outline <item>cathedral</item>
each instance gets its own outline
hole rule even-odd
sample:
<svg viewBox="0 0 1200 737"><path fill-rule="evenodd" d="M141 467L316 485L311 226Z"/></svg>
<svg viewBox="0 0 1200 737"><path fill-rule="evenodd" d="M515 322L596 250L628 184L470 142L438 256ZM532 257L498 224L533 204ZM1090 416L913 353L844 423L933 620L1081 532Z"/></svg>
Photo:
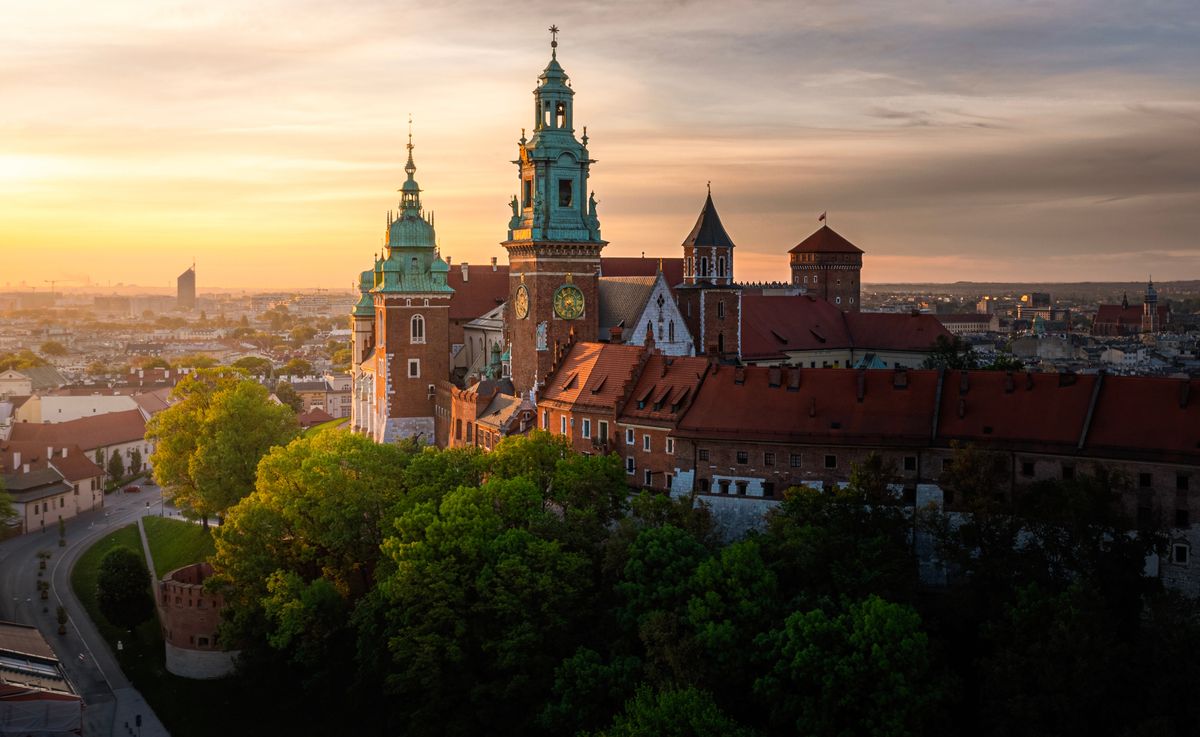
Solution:
<svg viewBox="0 0 1200 737"><path fill-rule="evenodd" d="M425 443L444 445L479 442L475 428L486 415L499 427L529 428L507 422L524 411L531 418L540 393L574 345L593 343L639 347L668 357L702 356L728 363L797 360L793 352L755 349L754 355L744 353L743 304L770 299L750 343L764 331L785 341L787 331L807 330L804 319L840 322L832 314L858 313L862 251L825 225L786 254L790 276L770 284L743 284L735 279L735 243L722 223L709 188L695 223L682 242L679 255L650 258L606 257L595 191L589 190L590 156L586 126L576 129L573 86L558 59L556 37L551 43L551 56L534 89L534 120L517 141L517 185L503 242L508 265L455 265L438 251L433 214L425 211L417 182L411 131L400 201L386 216L385 246L359 280L360 297L353 311L353 428L383 443L412 438ZM847 329L832 331L844 339L822 347L821 366L850 366L854 360ZM469 405L478 416L457 417ZM804 302L777 297L812 297Z"/></svg>

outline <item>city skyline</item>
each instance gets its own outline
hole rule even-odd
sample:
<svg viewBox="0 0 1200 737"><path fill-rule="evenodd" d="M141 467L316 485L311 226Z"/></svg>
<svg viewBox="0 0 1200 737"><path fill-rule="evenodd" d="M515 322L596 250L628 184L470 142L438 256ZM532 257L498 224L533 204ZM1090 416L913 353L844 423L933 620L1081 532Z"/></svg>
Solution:
<svg viewBox="0 0 1200 737"><path fill-rule="evenodd" d="M4 282L167 284L194 255L202 266L201 284L234 288L349 287L348 270L381 246L382 221L402 181L408 113L414 115L415 158L427 208L436 211L442 254L481 265L502 252L508 198L517 191L511 162L521 127L531 127L530 91L549 54L547 25L563 28L558 55L579 93L575 127L587 125L594 157L593 182L609 255L676 256L712 181L714 199L738 248L738 279L786 279L785 252L818 227L817 214L869 253L863 282L1140 280L1150 273L1172 279L1200 278L1195 233L1200 232L1200 106L1190 72L1200 60L1197 24L1185 3L1128 9L1115 1L1011 8L1006 3L974 2L947 10L912 4L897 18L887 3L640 4L636 25L617 6L542 4L494 19L485 30L469 22L484 6L475 3L401 13L388 6L362 2L334 12L320 3L168 5L105 4L62 18L62 7L20 8L22 22L3 31L1 87L12 104L0 124L0 245L8 258Z"/></svg>

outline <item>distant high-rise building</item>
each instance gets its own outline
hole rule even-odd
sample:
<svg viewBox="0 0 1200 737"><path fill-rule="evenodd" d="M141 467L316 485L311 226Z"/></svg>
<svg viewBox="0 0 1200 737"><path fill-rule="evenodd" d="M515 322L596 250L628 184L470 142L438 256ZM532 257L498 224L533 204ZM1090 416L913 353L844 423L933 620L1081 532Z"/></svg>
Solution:
<svg viewBox="0 0 1200 737"><path fill-rule="evenodd" d="M194 264L177 278L177 308L183 310L191 310L195 308L196 304L196 280L195 267Z"/></svg>

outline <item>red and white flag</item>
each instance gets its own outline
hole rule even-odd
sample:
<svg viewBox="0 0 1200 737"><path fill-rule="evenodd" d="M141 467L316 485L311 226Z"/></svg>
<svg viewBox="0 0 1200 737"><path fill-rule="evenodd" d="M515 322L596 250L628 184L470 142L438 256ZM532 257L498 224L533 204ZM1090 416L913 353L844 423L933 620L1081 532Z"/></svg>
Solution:
<svg viewBox="0 0 1200 737"><path fill-rule="evenodd" d="M824 222L826 219L827 215L827 211L823 211L818 218L819 223L820 222Z"/></svg>

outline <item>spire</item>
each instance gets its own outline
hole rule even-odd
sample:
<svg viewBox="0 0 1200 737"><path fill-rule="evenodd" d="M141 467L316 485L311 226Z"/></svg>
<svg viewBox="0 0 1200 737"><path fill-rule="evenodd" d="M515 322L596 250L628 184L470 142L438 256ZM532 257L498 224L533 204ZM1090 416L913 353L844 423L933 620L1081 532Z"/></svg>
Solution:
<svg viewBox="0 0 1200 737"><path fill-rule="evenodd" d="M407 178L400 189L402 196L400 204L402 213L416 213L420 211L419 187L414 177L416 170L412 152L414 147L412 140L412 117L410 113L407 149L408 155L405 167Z"/></svg>
<svg viewBox="0 0 1200 737"><path fill-rule="evenodd" d="M553 25L548 29L552 36L551 46L552 50L552 59L556 59L557 37L559 30L556 25Z"/></svg>
<svg viewBox="0 0 1200 737"><path fill-rule="evenodd" d="M407 146L408 156L405 170L408 176L408 180L412 182L416 169L413 159L412 152L414 146L412 142L412 117L410 112L408 122L408 141Z"/></svg>
<svg viewBox="0 0 1200 737"><path fill-rule="evenodd" d="M724 247L733 248L734 244L722 225L711 196L711 186L709 186L704 205L695 225L683 243L685 247L691 246L698 247Z"/></svg>

